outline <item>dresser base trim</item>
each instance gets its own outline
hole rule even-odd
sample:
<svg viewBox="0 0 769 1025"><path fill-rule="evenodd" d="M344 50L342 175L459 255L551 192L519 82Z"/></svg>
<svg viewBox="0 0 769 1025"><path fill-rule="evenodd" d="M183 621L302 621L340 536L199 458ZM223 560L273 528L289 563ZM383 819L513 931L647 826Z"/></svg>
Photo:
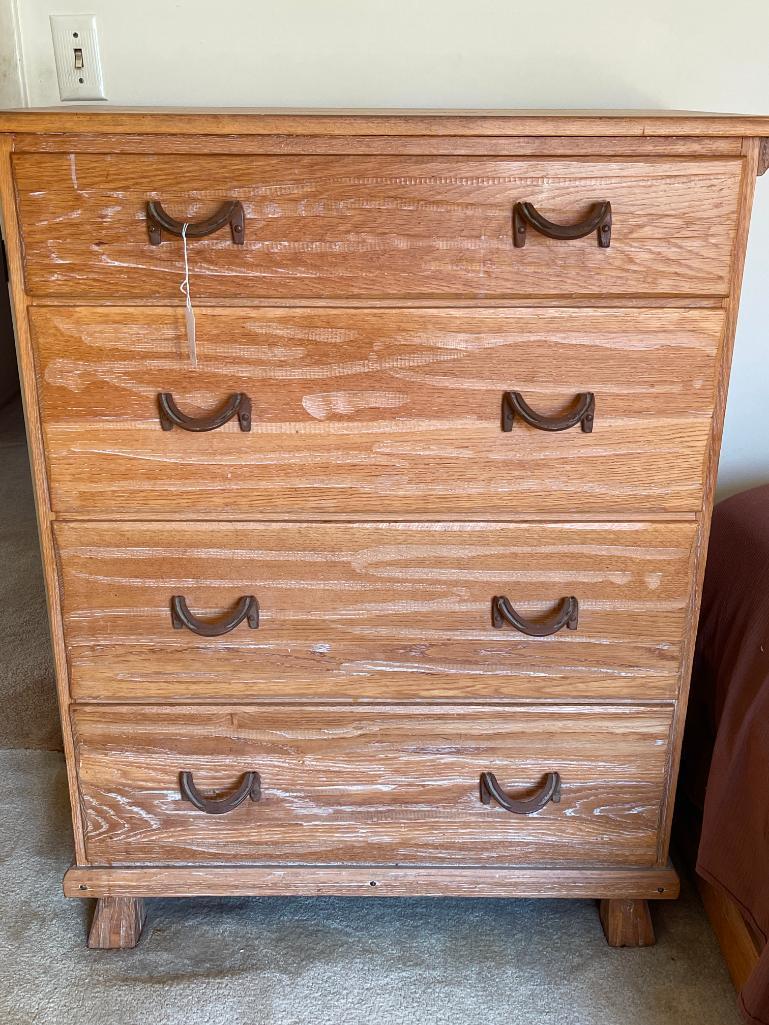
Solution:
<svg viewBox="0 0 769 1025"><path fill-rule="evenodd" d="M71 866L64 878L64 894L69 897L154 897L299 895L310 896L434 896L611 899L639 900L674 899L679 895L679 878L669 862L665 867L633 869L576 869L402 868L322 866L92 867Z"/></svg>

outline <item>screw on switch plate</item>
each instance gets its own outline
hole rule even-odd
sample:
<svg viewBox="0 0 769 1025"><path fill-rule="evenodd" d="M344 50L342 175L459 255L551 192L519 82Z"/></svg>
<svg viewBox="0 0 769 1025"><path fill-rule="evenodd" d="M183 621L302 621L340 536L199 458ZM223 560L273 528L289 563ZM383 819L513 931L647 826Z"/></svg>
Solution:
<svg viewBox="0 0 769 1025"><path fill-rule="evenodd" d="M50 15L50 19L60 96L61 100L106 100L103 81L96 26L95 15Z"/></svg>

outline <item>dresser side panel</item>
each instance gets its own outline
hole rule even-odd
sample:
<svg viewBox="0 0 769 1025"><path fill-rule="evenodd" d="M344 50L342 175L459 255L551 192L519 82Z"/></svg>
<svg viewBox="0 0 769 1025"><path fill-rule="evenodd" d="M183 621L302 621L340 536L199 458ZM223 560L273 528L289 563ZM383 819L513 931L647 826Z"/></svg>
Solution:
<svg viewBox="0 0 769 1025"><path fill-rule="evenodd" d="M52 537L52 522L37 389L34 354L28 323L29 300L23 289L22 248L11 166L12 138L0 135L0 199L2 214L2 231L6 246L11 300L26 428L52 646L74 831L75 852L79 864L85 859L78 783L75 765L73 738L70 724L68 668L61 616L59 574Z"/></svg>
<svg viewBox="0 0 769 1025"><path fill-rule="evenodd" d="M667 862L686 715L691 675L696 639L711 520L716 487L721 443L747 245L756 179L759 170L760 138L746 138L743 143L744 158L739 210L738 229L733 252L731 288L727 308L727 316L720 349L715 408L712 421L710 442L706 458L705 484L696 545L689 617L688 636L684 647L679 694L673 726L673 741L670 750L667 793L659 840L658 865Z"/></svg>

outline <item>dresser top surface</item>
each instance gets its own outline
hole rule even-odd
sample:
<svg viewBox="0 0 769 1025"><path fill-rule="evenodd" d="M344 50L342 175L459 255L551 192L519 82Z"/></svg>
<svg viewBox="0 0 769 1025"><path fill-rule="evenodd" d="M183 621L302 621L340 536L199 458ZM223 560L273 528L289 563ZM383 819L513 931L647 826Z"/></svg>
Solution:
<svg viewBox="0 0 769 1025"><path fill-rule="evenodd" d="M0 133L64 133L77 132L121 134L165 134L252 135L275 134L308 135L388 135L543 136L598 137L735 136L769 137L769 116L658 110L479 110L231 108L137 108L73 106L0 111Z"/></svg>

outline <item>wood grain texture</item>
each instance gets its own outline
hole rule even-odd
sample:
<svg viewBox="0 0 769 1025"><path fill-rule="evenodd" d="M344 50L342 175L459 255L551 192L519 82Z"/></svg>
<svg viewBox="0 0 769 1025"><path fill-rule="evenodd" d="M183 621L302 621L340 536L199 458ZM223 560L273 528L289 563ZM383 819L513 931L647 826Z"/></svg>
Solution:
<svg viewBox="0 0 769 1025"><path fill-rule="evenodd" d="M63 574L63 610L73 693L78 700L367 699L555 698L660 699L675 697L684 634L695 527L691 524L304 524L60 524L56 525L57 551ZM491 626L491 598L504 593L520 613L534 619L550 612L565 595L578 597L579 626L542 639ZM205 619L224 616L243 595L255 595L261 607L258 630L242 625L224 637L208 638L172 628L169 603L173 594L183 594L193 612Z"/></svg>
<svg viewBox="0 0 769 1025"><path fill-rule="evenodd" d="M725 296L728 292L742 159L606 160L453 158L396 156L186 156L18 153L13 157L17 199L24 228L24 253L27 289L34 295L71 297L81 295L113 303L117 298L178 297L183 259L178 238L152 247L147 238L145 201L158 198L173 216L194 221L210 215L225 198L241 200L247 216L245 246L234 245L225 232L190 243L192 289L198 301L223 297L453 297L640 295ZM529 200L549 219L570 224L581 219L598 198L613 203L612 248L600 250L594 237L563 243L530 231L525 248L513 250L511 221L514 202Z"/></svg>
<svg viewBox="0 0 769 1025"><path fill-rule="evenodd" d="M206 517L302 517L392 515L414 518L445 515L514 516L532 512L644 514L693 511L700 508L706 440L709 436L723 314L713 310L472 310L202 309L197 314L198 366L190 367L182 309L55 307L30 310L54 508L65 514ZM507 389L520 390L535 409L548 415L564 410L581 391L596 394L595 430L547 434L518 421L509 434L500 430L501 397ZM170 391L183 410L195 415L218 408L230 393L246 391L254 405L251 434L242 433L234 422L209 435L160 430L157 401L159 391Z"/></svg>
<svg viewBox="0 0 769 1025"><path fill-rule="evenodd" d="M109 896L98 898L88 938L88 948L93 949L127 949L135 947L139 941L146 916L144 900L125 896Z"/></svg>
<svg viewBox="0 0 769 1025"><path fill-rule="evenodd" d="M0 180L76 827L76 857L113 865L68 873L68 893L122 898L165 893L429 893L585 896L637 901L672 895L678 886L667 862L668 834L754 175L764 168L769 119L713 116L495 113L119 112L0 114L3 137ZM156 195L177 215L204 216L232 189L249 210L245 251L218 236L192 246L193 295L199 308L200 368L184 366L178 307L182 260L178 240L147 246L143 203ZM498 569L501 529L504 578L524 587L523 612L546 613L568 576L586 593L577 633L539 640L464 624ZM186 632L162 638L158 580L146 570L153 556L201 616L227 611L247 577L263 585L263 626L208 643ZM153 420L159 373L187 412L210 410L222 389L254 391L256 429L244 436L230 426L207 438L162 432ZM554 220L575 221L596 198L611 198L615 215L611 250L599 251L593 238L560 245L532 233L524 250L512 251L511 204L527 198ZM543 437L529 428L499 433L498 389L520 389L543 413L557 413L579 391L594 390L598 398L596 432ZM178 800L175 760L183 754L206 793L230 788L256 753L277 780L262 802L213 819ZM564 769L564 800L521 822L476 800L479 762L492 755L500 782L517 796L535 788L548 768ZM77 699L133 703L77 706L77 751L68 730L70 666ZM59 602L60 568L66 578L67 662ZM62 523L55 554L50 524L59 516L105 523ZM323 524L322 520L421 520L440 522ZM142 705L142 701L217 702L189 707ZM266 832L255 831L247 814L265 815ZM223 553L216 531L234 539ZM428 774L436 803L424 799Z"/></svg>
<svg viewBox="0 0 769 1025"><path fill-rule="evenodd" d="M688 700L689 689L699 615L712 513L716 490L720 452L745 258L759 157L759 139L744 140L745 168L741 185L738 230L733 257L731 292L727 309L727 319L719 354L716 399L705 467L705 475L694 564L689 620L692 626L687 635L681 674L681 694L676 709L674 729L675 739L670 752L669 782L665 802L665 813L660 833L659 864L667 860Z"/></svg>
<svg viewBox="0 0 769 1025"><path fill-rule="evenodd" d="M336 135L232 135L197 135L194 140L195 154L233 154L239 156L247 153L280 154L395 154L465 156L510 156L519 158L532 156L653 157L676 157L741 156L743 139L736 137L601 137L483 136L455 135L432 136ZM138 153L150 145L153 153L191 153L189 136L170 134L148 137L136 134L91 133L18 134L14 136L14 152Z"/></svg>
<svg viewBox="0 0 769 1025"><path fill-rule="evenodd" d="M660 900L675 899L679 893L679 879L671 864L660 868L499 868L390 867L312 866L280 867L275 866L95 867L71 867L64 877L64 892L67 897L90 897L103 895L182 896L253 896L286 895L381 897L417 896L599 898L616 896Z"/></svg>
<svg viewBox="0 0 769 1025"><path fill-rule="evenodd" d="M648 901L635 899L603 899L600 904L600 920L608 945L612 947L644 947L655 944L655 938Z"/></svg>
<svg viewBox="0 0 769 1025"><path fill-rule="evenodd" d="M57 697L62 726L62 740L67 762L68 789L73 818L75 851L78 858L83 856L76 771L72 754L72 741L69 723L69 693L66 657L60 610L58 569L53 551L50 502L34 367L34 358L27 317L29 300L24 292L20 232L14 203L10 161L11 139L0 136L0 209L2 233L6 248L11 304L28 447L32 485L40 544L45 591L56 680Z"/></svg>
<svg viewBox="0 0 769 1025"><path fill-rule="evenodd" d="M652 865L654 859L672 712L669 706L506 708L495 706L414 709L407 706L299 709L276 705L257 708L78 706L73 711L87 857L92 864L220 862L424 864ZM550 770L562 774L562 798L533 815L517 816L479 801L479 774L490 768L508 791L529 794ZM200 789L230 790L245 771L259 771L263 792L259 803L246 802L227 815L207 815L179 797L179 770L191 770Z"/></svg>
<svg viewBox="0 0 769 1025"><path fill-rule="evenodd" d="M0 113L0 132L43 133L80 132L214 135L250 134L407 136L411 135L611 137L679 136L705 137L769 136L769 118L764 116L664 110L436 109L211 108L157 107L147 108L107 106L95 110L93 105L72 106L8 111Z"/></svg>

